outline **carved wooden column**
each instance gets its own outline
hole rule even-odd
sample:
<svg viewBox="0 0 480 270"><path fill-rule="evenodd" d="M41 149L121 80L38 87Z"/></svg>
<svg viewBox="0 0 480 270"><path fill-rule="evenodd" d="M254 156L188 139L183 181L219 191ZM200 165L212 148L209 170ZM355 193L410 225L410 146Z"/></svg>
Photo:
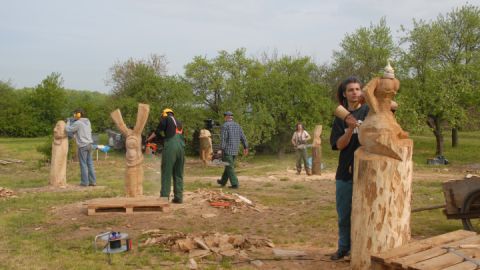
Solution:
<svg viewBox="0 0 480 270"><path fill-rule="evenodd" d="M321 170L322 150L321 141L322 125L316 125L313 136L312 157L313 161L312 162L312 171L313 175L321 175Z"/></svg>
<svg viewBox="0 0 480 270"><path fill-rule="evenodd" d="M67 134L65 130L65 125L66 125L64 121L58 121L54 129L54 139L52 143L52 149L51 164L49 180L49 185L57 187L62 187L67 185L66 180L66 170L68 150L68 139Z"/></svg>
<svg viewBox="0 0 480 270"><path fill-rule="evenodd" d="M205 129L201 129L200 132L199 136L200 146L200 157L204 165L207 165L208 162L211 161L212 152L212 145L211 134L209 130Z"/></svg>
<svg viewBox="0 0 480 270"><path fill-rule="evenodd" d="M411 237L410 228L412 169L412 157L413 141L408 139L408 135L398 124L391 110L391 102L399 87L399 82L393 77L393 69L388 65L385 69L384 77L372 79L364 88L366 100L370 109L368 116L359 128L359 139L362 146L355 152L351 226L351 269L370 269L370 253L379 253L407 243Z"/></svg>
<svg viewBox="0 0 480 270"><path fill-rule="evenodd" d="M145 104L139 104L138 109L136 123L134 129L128 129L123 120L120 110L118 109L112 112L111 116L118 129L126 138L126 164L125 187L127 197L135 197L143 195L143 165L142 167L143 157L141 146L141 133L148 119L149 111L149 105Z"/></svg>

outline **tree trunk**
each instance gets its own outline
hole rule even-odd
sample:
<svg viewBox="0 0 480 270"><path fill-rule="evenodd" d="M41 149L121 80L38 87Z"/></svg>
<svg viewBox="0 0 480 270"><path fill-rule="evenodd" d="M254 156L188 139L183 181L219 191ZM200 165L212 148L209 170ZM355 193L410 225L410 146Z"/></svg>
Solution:
<svg viewBox="0 0 480 270"><path fill-rule="evenodd" d="M434 134L436 138L436 155L439 156L443 156L444 148L444 138L442 132L440 120L437 118L435 118L435 125Z"/></svg>
<svg viewBox="0 0 480 270"><path fill-rule="evenodd" d="M459 128L455 127L453 128L452 129L452 147L457 147L458 145L458 129Z"/></svg>
<svg viewBox="0 0 480 270"><path fill-rule="evenodd" d="M443 156L444 144L444 140L441 128L441 121L439 117L431 115L429 115L427 121L428 126L433 129L433 132L436 139L436 155L439 156Z"/></svg>
<svg viewBox="0 0 480 270"><path fill-rule="evenodd" d="M410 229L412 168L412 154L413 140L405 139L398 142L401 160L367 152L364 147L360 147L355 153L351 225L351 269L370 269L370 256L374 253L379 253L405 244L410 240L411 234Z"/></svg>

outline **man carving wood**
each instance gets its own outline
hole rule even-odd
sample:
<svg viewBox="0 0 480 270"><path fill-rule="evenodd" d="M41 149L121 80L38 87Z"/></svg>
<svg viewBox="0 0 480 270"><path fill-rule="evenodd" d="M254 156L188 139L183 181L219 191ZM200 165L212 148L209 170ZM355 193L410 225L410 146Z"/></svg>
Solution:
<svg viewBox="0 0 480 270"><path fill-rule="evenodd" d="M133 130L128 128L124 122L120 110L118 109L112 112L111 116L118 129L126 138L125 147L126 145L126 170L125 181L126 197L135 197L143 195L143 156L141 146L141 133L148 119L149 111L149 104L139 104L138 107L137 117L135 126Z"/></svg>

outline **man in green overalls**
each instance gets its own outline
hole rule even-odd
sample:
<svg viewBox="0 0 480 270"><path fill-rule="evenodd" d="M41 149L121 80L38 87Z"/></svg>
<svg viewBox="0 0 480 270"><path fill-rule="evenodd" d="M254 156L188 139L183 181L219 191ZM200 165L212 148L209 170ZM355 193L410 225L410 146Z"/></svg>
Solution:
<svg viewBox="0 0 480 270"><path fill-rule="evenodd" d="M185 145L183 135L182 124L174 117L174 113L172 109L166 108L163 111L161 120L155 132L150 135L147 141L151 140L157 136L164 137L164 147L162 152L161 173L161 186L160 197L164 197L168 198L170 194L171 180L173 175L174 191L174 196L173 203L183 203L183 179L185 155L184 149Z"/></svg>

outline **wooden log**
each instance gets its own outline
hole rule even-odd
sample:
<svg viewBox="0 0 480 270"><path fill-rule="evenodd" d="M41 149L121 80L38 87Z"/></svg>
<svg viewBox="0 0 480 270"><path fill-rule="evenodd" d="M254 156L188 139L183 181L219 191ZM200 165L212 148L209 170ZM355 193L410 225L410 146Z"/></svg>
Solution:
<svg viewBox="0 0 480 270"><path fill-rule="evenodd" d="M64 187L67 185L66 178L67 157L68 153L68 138L66 133L65 128L66 123L61 120L57 122L55 127L53 131L54 135L53 137L54 139L52 143L52 150L49 180L49 185L56 187Z"/></svg>
<svg viewBox="0 0 480 270"><path fill-rule="evenodd" d="M351 262L352 269L370 269L370 254L378 253L406 244L410 239L411 190L412 174L412 152L413 142L409 139L398 140L397 146L398 152L401 156L401 160L367 152L363 145L355 152L354 163L354 179L352 205L351 250L352 257Z"/></svg>
<svg viewBox="0 0 480 270"><path fill-rule="evenodd" d="M322 129L322 125L316 125L313 136L312 158L312 171L313 175L321 175L321 170L322 152L321 139Z"/></svg>

